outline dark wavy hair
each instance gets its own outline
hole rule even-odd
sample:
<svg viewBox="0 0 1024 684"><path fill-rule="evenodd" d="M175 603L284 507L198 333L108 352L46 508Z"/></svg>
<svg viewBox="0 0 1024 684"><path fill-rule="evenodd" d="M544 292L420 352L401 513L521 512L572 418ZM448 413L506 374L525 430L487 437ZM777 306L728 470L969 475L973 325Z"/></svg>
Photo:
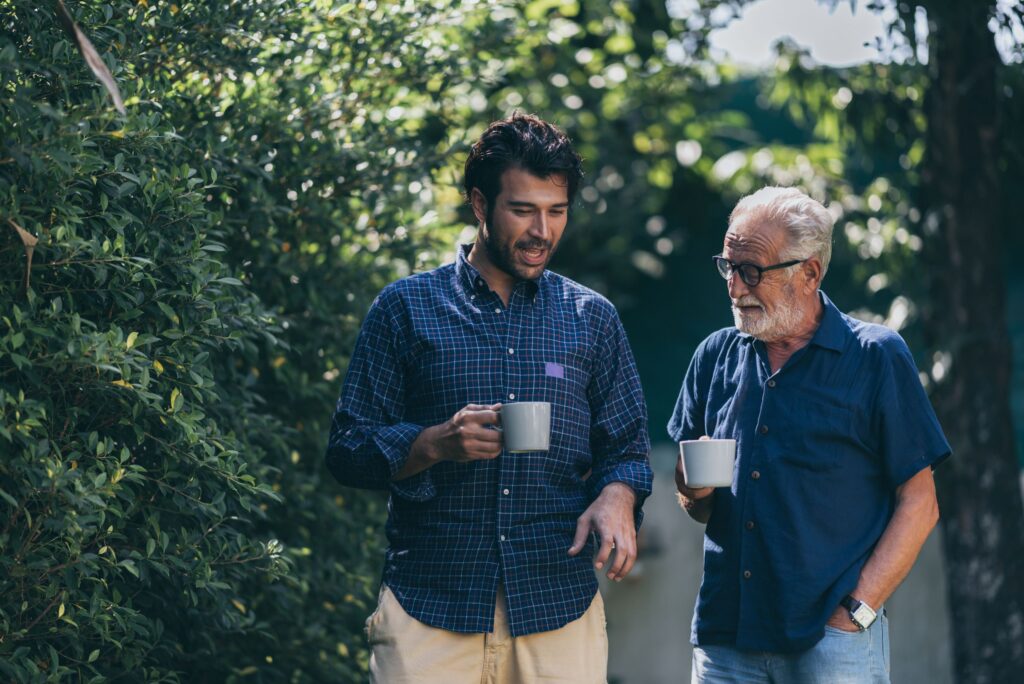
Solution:
<svg viewBox="0 0 1024 684"><path fill-rule="evenodd" d="M515 112L508 118L493 122L472 147L466 162L463 182L466 199L471 200L473 188L479 189L487 201L489 220L496 198L501 190L501 176L508 168L520 168L535 176L545 179L557 174L566 178L569 204L571 208L583 176L582 160L565 133L555 126L533 115Z"/></svg>

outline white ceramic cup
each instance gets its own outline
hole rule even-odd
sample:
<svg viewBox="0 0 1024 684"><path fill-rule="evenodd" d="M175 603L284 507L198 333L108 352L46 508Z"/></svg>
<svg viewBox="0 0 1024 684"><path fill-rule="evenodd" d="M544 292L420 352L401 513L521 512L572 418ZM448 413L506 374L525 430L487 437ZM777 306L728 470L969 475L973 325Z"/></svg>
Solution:
<svg viewBox="0 0 1024 684"><path fill-rule="evenodd" d="M736 439L703 439L701 440L685 440L680 442L680 457L686 486L695 489L707 487L719 487L732 486L736 446Z"/></svg>
<svg viewBox="0 0 1024 684"><path fill-rule="evenodd" d="M538 451L545 451L549 450L550 432L551 404L547 402L517 402L502 405L500 409L504 446L511 453L518 453Z"/></svg>

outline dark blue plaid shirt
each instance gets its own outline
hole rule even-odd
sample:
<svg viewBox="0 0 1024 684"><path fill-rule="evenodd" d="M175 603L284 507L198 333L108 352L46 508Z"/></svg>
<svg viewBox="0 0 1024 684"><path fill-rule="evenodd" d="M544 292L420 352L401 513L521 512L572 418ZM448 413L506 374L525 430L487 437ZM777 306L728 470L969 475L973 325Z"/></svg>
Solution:
<svg viewBox="0 0 1024 684"><path fill-rule="evenodd" d="M569 557L577 518L608 483L625 482L637 493L636 518L652 484L646 410L633 357L616 311L604 297L548 270L536 281L517 282L507 308L467 260L465 245L455 263L392 283L378 296L363 323L334 417L326 458L329 469L341 483L355 487L390 490L387 536L389 541L383 578L407 613L425 624L457 632L491 632L498 582L505 584L511 632L516 636L560 628L584 614L598 590L592 562L596 549L593 537L578 556ZM412 443L424 427L442 423L468 404L508 403L516 401L545 401L553 404L550 451L501 455L496 459L469 463L441 462L414 476L395 482L390 479L403 468Z"/></svg>

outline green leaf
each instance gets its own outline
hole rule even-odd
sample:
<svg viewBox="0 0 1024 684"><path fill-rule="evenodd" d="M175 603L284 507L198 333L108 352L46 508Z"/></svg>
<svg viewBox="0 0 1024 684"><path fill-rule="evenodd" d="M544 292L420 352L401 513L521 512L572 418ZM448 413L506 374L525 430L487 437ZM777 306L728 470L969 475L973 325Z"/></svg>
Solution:
<svg viewBox="0 0 1024 684"><path fill-rule="evenodd" d="M6 502L13 508L18 508L18 503L11 495L7 493L4 489L0 488L0 497Z"/></svg>

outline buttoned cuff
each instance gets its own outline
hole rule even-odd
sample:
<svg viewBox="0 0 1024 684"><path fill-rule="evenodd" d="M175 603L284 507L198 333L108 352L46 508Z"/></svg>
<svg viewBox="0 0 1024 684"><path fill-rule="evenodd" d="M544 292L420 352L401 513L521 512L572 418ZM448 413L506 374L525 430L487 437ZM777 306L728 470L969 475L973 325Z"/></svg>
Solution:
<svg viewBox="0 0 1024 684"><path fill-rule="evenodd" d="M402 470L407 460L412 445L424 428L416 423L405 422L381 428L374 436L374 443L386 459L390 479ZM413 501L427 501L435 496L436 492L429 469L398 481L390 481L389 488L394 495Z"/></svg>

